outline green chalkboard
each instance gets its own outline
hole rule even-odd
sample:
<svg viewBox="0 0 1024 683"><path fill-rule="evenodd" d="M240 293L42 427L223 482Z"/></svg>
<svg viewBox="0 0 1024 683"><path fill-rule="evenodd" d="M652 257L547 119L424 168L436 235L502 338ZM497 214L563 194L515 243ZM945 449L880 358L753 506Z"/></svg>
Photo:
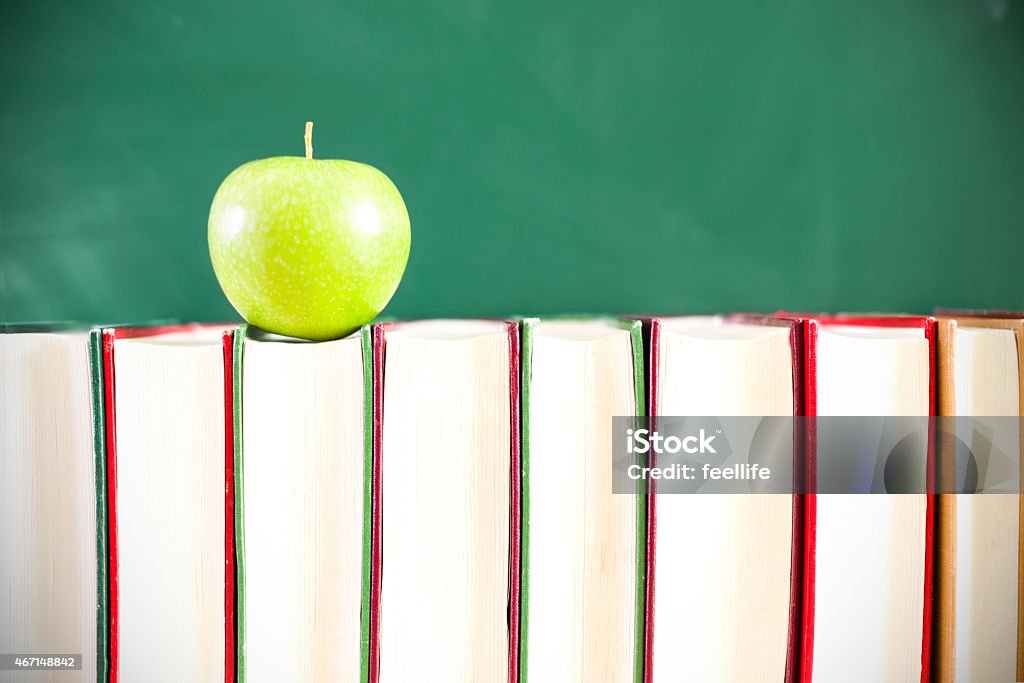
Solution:
<svg viewBox="0 0 1024 683"><path fill-rule="evenodd" d="M215 282L205 243L208 206L222 177L250 158L302 153L303 121L314 119L316 155L366 161L389 173L407 199L414 238L407 275L386 314L398 316L533 314L561 311L690 312L724 310L930 310L933 305L1024 308L1024 8L1007 0L867 0L859 2L623 2L462 0L220 3L207 0L42 3L10 0L0 10L0 243L6 320L73 319L110 322L169 317L210 320L235 317Z"/></svg>

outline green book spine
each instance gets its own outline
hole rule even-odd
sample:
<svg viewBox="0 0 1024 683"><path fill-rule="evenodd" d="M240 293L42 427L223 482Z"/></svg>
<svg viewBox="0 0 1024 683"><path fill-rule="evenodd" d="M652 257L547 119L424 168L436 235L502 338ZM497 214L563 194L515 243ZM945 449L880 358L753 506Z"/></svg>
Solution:
<svg viewBox="0 0 1024 683"><path fill-rule="evenodd" d="M635 606L636 611L635 628L634 683L644 683L645 649L646 581L647 551L647 483L642 481L636 495L636 506L637 510ZM643 358L642 323L638 320L624 320L620 323L629 331L631 340L636 412L637 417L646 415L644 365Z"/></svg>
<svg viewBox="0 0 1024 683"><path fill-rule="evenodd" d="M527 683L528 674L529 610L529 589L530 575L528 570L530 553L530 466L530 379L532 375L532 350L535 327L539 320L535 318L524 318L521 323L520 395L521 399L520 421L521 435L521 503L522 507L520 515L521 533L520 579L519 670L521 683Z"/></svg>
<svg viewBox="0 0 1024 683"><path fill-rule="evenodd" d="M108 654L108 616L109 602L107 569L108 565L107 534L107 497L105 415L104 397L105 393L102 350L102 329L96 328L90 331L89 342L89 353L93 431L96 514L96 566L97 588L96 619L96 653L97 683L105 683L108 678L109 659Z"/></svg>
<svg viewBox="0 0 1024 683"><path fill-rule="evenodd" d="M368 683L369 677L370 647L371 591L371 550L373 474L373 431L374 425L373 402L373 364L372 325L365 325L360 329L362 349L364 410L363 415L363 447L364 461L362 553L360 649L360 683Z"/></svg>
<svg viewBox="0 0 1024 683"><path fill-rule="evenodd" d="M244 342L249 325L243 324L236 329L233 339L233 385L232 390L235 514L234 522L235 532L236 599L235 604L236 638L236 675L238 683L243 683L247 680L246 659L246 616L244 510L244 468L242 429L243 422L242 409L243 362Z"/></svg>

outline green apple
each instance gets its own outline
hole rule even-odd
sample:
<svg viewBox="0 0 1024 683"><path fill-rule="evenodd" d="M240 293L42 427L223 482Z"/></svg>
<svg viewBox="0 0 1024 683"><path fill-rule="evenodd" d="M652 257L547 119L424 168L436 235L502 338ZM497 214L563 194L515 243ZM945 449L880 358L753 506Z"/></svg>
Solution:
<svg viewBox="0 0 1024 683"><path fill-rule="evenodd" d="M350 161L312 159L307 127L307 157L277 157L249 162L234 170L222 183L214 198L209 216L208 239L211 259L218 280L229 301L243 318L268 332L313 340L336 339L377 317L396 291L407 263L411 240L409 216L399 191L386 175L370 165Z"/></svg>

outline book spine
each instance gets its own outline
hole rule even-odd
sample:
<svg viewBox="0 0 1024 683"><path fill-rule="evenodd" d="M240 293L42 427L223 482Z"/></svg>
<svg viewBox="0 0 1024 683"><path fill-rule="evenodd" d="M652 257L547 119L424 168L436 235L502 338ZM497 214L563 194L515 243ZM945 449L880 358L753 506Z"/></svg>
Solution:
<svg viewBox="0 0 1024 683"><path fill-rule="evenodd" d="M509 683L517 683L519 679L520 597L521 555L522 476L521 453L522 436L521 431L521 381L520 364L521 352L519 322L509 322L506 327L508 336L509 365L510 417L510 503L511 509L510 522L509 603Z"/></svg>
<svg viewBox="0 0 1024 683"><path fill-rule="evenodd" d="M795 683L799 677L799 661L801 630L801 611L803 607L803 569L804 527L806 511L806 497L803 493L805 481L806 441L803 424L800 419L795 419L793 427L794 450L793 455L793 484L790 563L790 593L785 678L786 683ZM798 418L804 412L805 376L804 358L805 354L803 320L789 320L789 337L791 352L793 398L793 415Z"/></svg>
<svg viewBox="0 0 1024 683"><path fill-rule="evenodd" d="M529 570L530 542L530 438L530 379L532 375L532 355L534 331L538 320L534 318L524 318L521 324L521 359L519 376L521 405L520 418L521 443L519 472L520 476L520 571L519 588L520 592L519 631L518 635L519 645L518 667L519 671L518 683L527 683L528 676L529 598L530 575Z"/></svg>
<svg viewBox="0 0 1024 683"><path fill-rule="evenodd" d="M932 659L933 679L938 683L954 683L956 676L956 651L955 644L956 622L956 536L957 494L942 493L937 496L935 514L935 547L934 590L935 602L933 613L934 650ZM937 367L938 393L938 415L943 416L955 416L955 375L954 371L956 319L944 318L938 322L937 333L938 362ZM938 445L941 465L937 472L939 492L955 490L955 468L956 436L942 429Z"/></svg>
<svg viewBox="0 0 1024 683"><path fill-rule="evenodd" d="M810 683L813 678L813 666L815 598L816 514L816 443L815 418L817 414L817 376L816 372L818 323L812 319L803 321L803 332L804 404L802 413L806 418L804 459L806 491L804 498L804 531L803 572L801 648L799 675L802 683Z"/></svg>
<svg viewBox="0 0 1024 683"><path fill-rule="evenodd" d="M647 551L646 566L646 588L644 618L644 682L653 683L653 665L656 558L657 514L657 482L652 480L648 483L646 546ZM648 394L649 430L657 431L657 420L660 413L660 357L661 321L655 317L647 321L648 357L647 377L649 377ZM648 464L652 467L656 467L656 456L650 452Z"/></svg>
<svg viewBox="0 0 1024 683"><path fill-rule="evenodd" d="M235 611L235 572L236 568L235 547L235 489L234 478L235 446L235 434L240 428L240 415L236 410L234 395L234 345L236 330L227 330L222 336L225 435L224 452L225 486L224 519L225 545L225 570L224 579L225 599L224 612L225 644L224 677L225 683L233 683L235 679L236 648L235 636L236 632Z"/></svg>
<svg viewBox="0 0 1024 683"><path fill-rule="evenodd" d="M108 675L108 621L109 599L108 590L107 505L105 407L103 348L103 332L99 328L91 330L89 340L89 355L92 415L93 419L93 438L96 524L96 567L97 589L96 620L96 657L97 683L105 683Z"/></svg>
<svg viewBox="0 0 1024 683"><path fill-rule="evenodd" d="M929 433L926 478L927 483L924 570L924 586L922 628L921 683L928 683L930 679L931 649L932 635L934 551L936 501L935 497L936 439L934 433ZM936 318L923 318L924 329L929 348L929 416L935 416L937 412L937 379L938 361L936 333L937 329Z"/></svg>
<svg viewBox="0 0 1024 683"><path fill-rule="evenodd" d="M1018 553L1017 618L1016 659L1016 680L1024 680L1024 495L1018 494ZM1018 394L1019 406L1018 412L1020 417L1024 418L1024 321L1020 321L1014 330L1017 346L1018 374L1019 390ZM1024 419L1018 421L1019 434L1018 439L1021 471L1024 471Z"/></svg>
<svg viewBox="0 0 1024 683"><path fill-rule="evenodd" d="M117 477L115 400L114 352L115 330L107 329L102 332L102 343L106 453L106 479L108 555L108 579L109 663L109 683L117 683L119 676L119 613L117 519Z"/></svg>
<svg viewBox="0 0 1024 683"><path fill-rule="evenodd" d="M374 449L373 445L374 423L373 334L371 325L365 325L360 329L363 372L363 502L362 553L360 643L360 683L368 683L370 674L371 640L371 623L372 619L371 596L373 575L372 570L373 478Z"/></svg>
<svg viewBox="0 0 1024 683"><path fill-rule="evenodd" d="M234 669L238 683L245 683L247 676L246 641L247 612L246 607L246 574L244 521L245 517L244 496L244 467L242 430L243 422L242 402L244 341L247 335L247 325L242 324L233 333L231 347L231 411L232 415L231 472L233 510L234 576L234 650L235 660Z"/></svg>
<svg viewBox="0 0 1024 683"><path fill-rule="evenodd" d="M380 606L382 582L382 505L383 501L382 482L382 466L383 379L386 345L386 333L390 323L379 323L373 326L372 335L372 455L372 493L371 568L369 655L368 683L378 683L380 659Z"/></svg>
<svg viewBox="0 0 1024 683"><path fill-rule="evenodd" d="M643 683L645 679L646 649L646 631L645 627L647 596L647 566L648 528L647 524L648 490L646 482L640 482L636 495L636 509L637 523L636 528L635 619L634 665L634 683ZM635 428L639 428L639 419L646 416L646 403L642 323L637 319L623 322L630 334L632 354L635 410Z"/></svg>

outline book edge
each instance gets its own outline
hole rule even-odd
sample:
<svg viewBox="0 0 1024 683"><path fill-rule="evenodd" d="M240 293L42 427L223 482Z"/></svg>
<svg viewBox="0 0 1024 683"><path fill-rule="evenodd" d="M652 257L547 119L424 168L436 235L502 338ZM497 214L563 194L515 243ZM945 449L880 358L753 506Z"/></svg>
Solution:
<svg viewBox="0 0 1024 683"><path fill-rule="evenodd" d="M108 668L108 620L109 600L107 566L108 558L107 540L106 451L103 357L103 340L102 330L95 328L89 332L89 357L93 436L95 507L97 600L96 617L96 683L102 683L107 680Z"/></svg>

